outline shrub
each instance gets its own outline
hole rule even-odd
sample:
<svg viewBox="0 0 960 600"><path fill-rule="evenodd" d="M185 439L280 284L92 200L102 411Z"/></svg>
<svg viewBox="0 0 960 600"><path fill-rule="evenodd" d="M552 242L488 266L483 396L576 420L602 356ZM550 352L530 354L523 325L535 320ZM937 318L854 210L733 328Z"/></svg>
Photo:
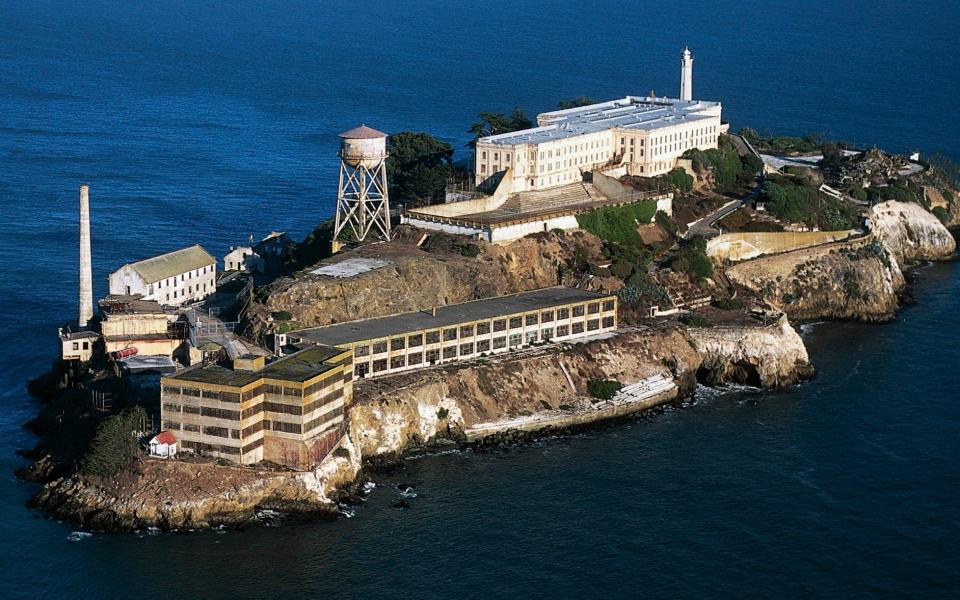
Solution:
<svg viewBox="0 0 960 600"><path fill-rule="evenodd" d="M693 177L690 175L682 168L672 169L666 176L666 179L678 190L682 192L688 192L692 190L693 186Z"/></svg>
<svg viewBox="0 0 960 600"><path fill-rule="evenodd" d="M691 274L699 278L705 278L712 277L714 273L713 265L706 253L706 241L701 237L696 237L682 244L680 248L670 262L670 266L674 271Z"/></svg>
<svg viewBox="0 0 960 600"><path fill-rule="evenodd" d="M447 419L449 415L449 411L448 409L444 407L440 407L437 412L437 416L438 420L442 421Z"/></svg>
<svg viewBox="0 0 960 600"><path fill-rule="evenodd" d="M743 308L743 302L738 298L726 298L722 299L713 300L713 305L718 308L724 310L739 310Z"/></svg>
<svg viewBox="0 0 960 600"><path fill-rule="evenodd" d="M334 449L332 453L334 457L341 458L350 459L350 451L341 446Z"/></svg>
<svg viewBox="0 0 960 600"><path fill-rule="evenodd" d="M81 465L81 471L85 474L107 478L115 476L128 467L140 452L137 433L144 429L147 415L143 407L138 406L122 413L109 417L100 424Z"/></svg>
<svg viewBox="0 0 960 600"><path fill-rule="evenodd" d="M611 400L623 386L619 381L613 380L608 380L590 379L587 388L589 393L592 397L604 400Z"/></svg>
<svg viewBox="0 0 960 600"><path fill-rule="evenodd" d="M683 314L680 318L681 322L688 326L702 328L707 328L712 327L713 324L711 320L705 316L697 313L690 312Z"/></svg>
<svg viewBox="0 0 960 600"><path fill-rule="evenodd" d="M293 319L292 314L288 311L282 310L280 311L272 312L271 315L274 320L281 321L289 321Z"/></svg>
<svg viewBox="0 0 960 600"><path fill-rule="evenodd" d="M636 245L643 244L637 229L637 223L649 223L654 217L656 210L656 201L649 200L620 206L613 206L601 208L576 216L579 227L606 241L625 243Z"/></svg>
<svg viewBox="0 0 960 600"><path fill-rule="evenodd" d="M938 206L932 209L932 213L942 222L940 223L946 224L949 220L949 214L942 206Z"/></svg>

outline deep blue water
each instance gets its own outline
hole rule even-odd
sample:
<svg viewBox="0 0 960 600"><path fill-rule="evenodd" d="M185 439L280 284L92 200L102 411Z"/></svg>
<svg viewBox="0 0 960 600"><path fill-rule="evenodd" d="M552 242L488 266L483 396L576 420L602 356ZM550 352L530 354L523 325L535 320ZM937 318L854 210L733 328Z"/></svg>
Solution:
<svg viewBox="0 0 960 600"><path fill-rule="evenodd" d="M816 132L896 151L937 150L959 156L956 100L960 95L960 10L953 2L741 2L635 4L622 2L276 2L3 2L0 7L0 287L6 317L0 321L0 437L0 561L6 566L0 596L128 597L133 594L196 597L332 594L345 597L428 596L859 596L863 595L954 596L960 591L960 415L954 387L960 356L960 270L953 264L923 270L916 292L919 302L889 326L832 325L818 328L808 338L819 379L784 393L705 395L692 406L624 426L487 455L457 454L414 461L401 479L418 483L410 511L390 509L397 496L386 477L353 519L224 533L154 536L116 535L69 542L70 527L23 508L33 488L14 479L11 471L23 463L12 452L34 442L19 426L36 411L23 386L55 356L55 326L76 312L76 186L91 183L96 292L105 293L106 274L122 263L199 241L220 256L228 246L276 228L300 237L330 214L336 182L336 133L362 121L386 131L427 130L463 148L467 127L479 110L524 107L531 116L568 97L677 92L679 51L686 43L695 51L695 96L723 101L728 121L775 132Z"/></svg>

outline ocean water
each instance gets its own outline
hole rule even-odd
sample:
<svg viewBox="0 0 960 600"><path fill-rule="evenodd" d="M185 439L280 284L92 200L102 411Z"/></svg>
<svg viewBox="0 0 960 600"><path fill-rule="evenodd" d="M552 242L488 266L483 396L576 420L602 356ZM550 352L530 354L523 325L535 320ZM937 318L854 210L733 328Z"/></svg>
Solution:
<svg viewBox="0 0 960 600"><path fill-rule="evenodd" d="M91 183L95 292L106 293L106 274L122 263L200 241L213 253L276 228L300 238L332 211L336 180L336 133L362 122L386 131L427 130L463 149L467 128L479 110L550 110L560 98L677 92L680 49L688 43L695 53L695 96L722 101L731 124L780 133L815 132L896 151L937 150L960 157L955 103L960 94L960 10L955 3L713 2L638 4L619 2L365 2L5 2L0 5L0 292L7 317L0 321L0 487L0 560L5 566L0 597L127 597L138 593L180 597L250 597L332 595L340 597L755 596L956 596L960 589L960 409L954 398L960 326L960 269L950 263L921 271L913 305L891 326L833 325L814 327L807 338L819 378L783 393L705 391L688 407L581 435L483 454L453 454L411 461L403 475L385 477L353 518L220 533L76 536L72 527L24 508L34 488L11 475L23 462L13 452L34 442L21 426L37 409L24 388L56 356L55 328L76 311L76 195L79 182ZM409 510L394 509L397 482L417 485Z"/></svg>

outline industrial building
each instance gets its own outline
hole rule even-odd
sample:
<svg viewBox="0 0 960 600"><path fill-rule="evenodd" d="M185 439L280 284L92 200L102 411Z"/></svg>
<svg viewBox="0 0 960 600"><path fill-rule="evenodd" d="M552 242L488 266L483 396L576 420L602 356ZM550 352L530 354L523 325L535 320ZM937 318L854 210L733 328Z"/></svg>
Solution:
<svg viewBox="0 0 960 600"><path fill-rule="evenodd" d="M101 319L100 326L106 353L116 352L130 348L137 348L137 354L151 356L170 356L184 343L186 322L178 322L180 315L175 310L165 309L155 300L146 300L138 295L109 295L99 301Z"/></svg>
<svg viewBox="0 0 960 600"><path fill-rule="evenodd" d="M496 354L544 343L566 341L615 330L617 326L617 297L566 287L555 287L436 308L430 311L414 312L302 330L287 334L288 341L295 344L319 344L352 350L354 378L378 376L439 364L445 364L485 355Z"/></svg>
<svg viewBox="0 0 960 600"><path fill-rule="evenodd" d="M320 462L341 439L344 407L352 398L352 353L348 350L323 346L314 346L266 364L263 356L238 357L229 368L218 364L201 364L161 379L161 412L162 428L172 433L179 442L179 450L211 456L246 465L266 461L296 469L310 469Z"/></svg>
<svg viewBox="0 0 960 600"><path fill-rule="evenodd" d="M144 300L154 300L165 306L180 306L200 301L216 291L216 259L199 245L195 245L137 262L124 265L109 276L109 293L115 295L142 295Z"/></svg>
<svg viewBox="0 0 960 600"><path fill-rule="evenodd" d="M717 147L719 135L725 131L719 102L692 101L692 54L685 48L681 56L681 99L631 96L581 107L542 113L537 116L537 127L477 139L475 153L475 176L478 187L502 177L510 178L512 192L550 189L581 181L587 171L624 166L628 174L651 177L669 172L683 153L692 148L704 150Z"/></svg>

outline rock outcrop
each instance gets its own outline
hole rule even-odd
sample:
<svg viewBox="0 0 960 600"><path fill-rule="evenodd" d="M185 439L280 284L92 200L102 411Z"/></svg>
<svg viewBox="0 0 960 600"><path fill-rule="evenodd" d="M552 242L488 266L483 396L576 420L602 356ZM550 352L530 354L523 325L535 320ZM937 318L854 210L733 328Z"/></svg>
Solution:
<svg viewBox="0 0 960 600"><path fill-rule="evenodd" d="M360 471L360 456L347 439L341 447L345 450L329 455L315 470L307 472L275 471L217 465L209 462L187 462L146 459L116 479L105 480L77 475L58 479L45 485L33 501L36 505L61 518L89 528L111 531L130 531L154 527L166 530L200 529L220 526L235 527L257 522L259 514L268 509L285 513L332 514L337 512L335 488L351 483Z"/></svg>
<svg viewBox="0 0 960 600"><path fill-rule="evenodd" d="M701 382L708 385L732 383L768 388L786 387L813 376L814 372L802 340L784 315L774 325L765 327L717 327L705 329L691 329L690 334L696 348L702 359L698 377Z"/></svg>
<svg viewBox="0 0 960 600"><path fill-rule="evenodd" d="M876 238L884 243L902 265L920 261L942 260L953 255L956 250L956 241L944 225L932 214L918 204L888 201L870 208L869 216L871 229Z"/></svg>
<svg viewBox="0 0 960 600"><path fill-rule="evenodd" d="M806 320L830 318L869 321L885 321L894 318L906 285L902 266L918 261L947 259L954 254L956 247L953 237L937 218L916 204L889 201L876 206L870 211L871 234L857 240L832 244L747 261L726 270L728 280L752 291L793 318Z"/></svg>

